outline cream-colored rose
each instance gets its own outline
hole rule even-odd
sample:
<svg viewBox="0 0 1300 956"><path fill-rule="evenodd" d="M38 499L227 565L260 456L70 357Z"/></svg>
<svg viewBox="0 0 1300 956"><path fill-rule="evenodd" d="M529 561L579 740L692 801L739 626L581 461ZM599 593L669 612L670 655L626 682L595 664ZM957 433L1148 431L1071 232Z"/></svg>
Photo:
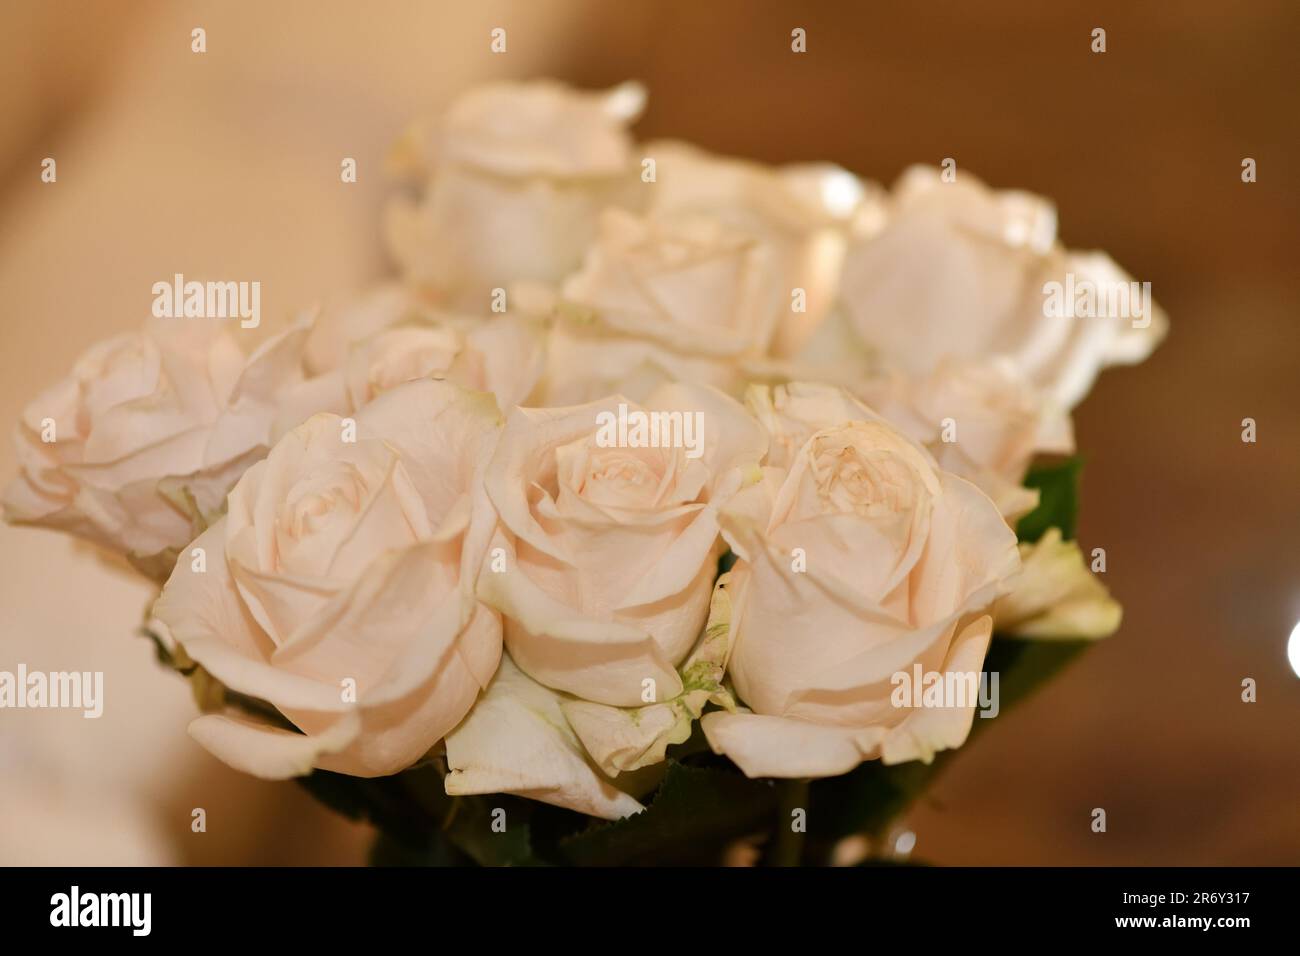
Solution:
<svg viewBox="0 0 1300 956"><path fill-rule="evenodd" d="M506 647L518 668L537 683L566 695L560 704L572 728L598 766L610 775L645 765L630 754L620 709L677 700L694 689L694 681L680 670L700 642L721 549L717 511L743 481L754 475L766 445L761 430L738 403L711 389L672 384L638 406L617 397L582 406L556 409L519 409L511 414L487 473L486 487L508 540L506 559L481 575L478 594L506 617ZM498 735L477 732L449 751L450 767L510 768L509 724L500 724ZM654 738L674 732L671 721L650 731L639 753L663 755ZM631 429L659 422L659 445L643 445ZM519 778L511 791L537 789Z"/></svg>
<svg viewBox="0 0 1300 956"><path fill-rule="evenodd" d="M789 294L782 289L772 249L743 232L731 229L715 219L700 217L664 221L639 217L620 210L607 210L600 219L600 236L585 258L582 269L563 282L556 326L552 333L544 393L548 404L566 404L622 391L639 399L658 383L674 380L738 391L746 377L742 362L764 357Z"/></svg>
<svg viewBox="0 0 1300 956"><path fill-rule="evenodd" d="M993 609L995 627L1000 634L1040 639L1102 638L1113 634L1121 624L1122 610L1100 579L1091 573L1076 541L1064 541L1060 529L1050 527L1037 542L1019 544L1023 568L1012 581L1010 593L1000 599Z"/></svg>
<svg viewBox="0 0 1300 956"><path fill-rule="evenodd" d="M354 303L320 321L308 347L314 366L330 370L313 380L316 403L323 409L355 410L396 385L424 378L445 379L470 390L492 392L501 408L508 409L527 400L541 376L545 361L546 331L543 322L519 314L479 317L452 314L438 308L418 293L398 284L380 286Z"/></svg>
<svg viewBox="0 0 1300 956"><path fill-rule="evenodd" d="M236 711L203 715L191 723L191 735L228 764L259 776L281 779L320 767L365 777L397 772L420 758L462 719L495 671L501 654L501 622L474 597L475 582L497 524L482 488L483 471L499 431L500 417L490 396L436 381L416 381L392 389L348 419L320 413L289 433L231 490L228 513L183 553L152 613L165 634L228 689L273 705L293 727L279 728Z"/></svg>
<svg viewBox="0 0 1300 956"><path fill-rule="evenodd" d="M1167 329L1166 316L1149 301L1142 316L1111 310L1093 317L1066 313L1054 314L1046 290L1050 282L1086 281L1108 288L1132 281L1103 254L1067 253L1056 240L1056 215L1050 203L1029 193L992 190L963 170L953 182L943 182L938 170L913 166L894 187L884 229L850 248L843 270L842 297L850 324L883 364L916 375L928 374L946 355L969 361L1004 355L1063 408L1070 409L1084 397L1097 373L1109 365L1142 362L1159 342Z"/></svg>
<svg viewBox="0 0 1300 956"><path fill-rule="evenodd" d="M71 375L28 405L14 434L21 474L4 491L5 518L11 522L50 526L71 532L128 557L144 572L166 576L180 549L222 508L227 491L250 464L266 455L278 421L301 411L294 394L304 381L302 354L310 325L304 321L275 336L245 356L228 325L201 319L151 320L140 333L122 335L95 345L76 362Z"/></svg>
<svg viewBox="0 0 1300 956"><path fill-rule="evenodd" d="M914 377L902 374L884 375L867 382L856 390L866 403L907 435L926 446L941 468L973 482L990 496L1010 523L1037 506L1038 492L1021 484L1036 453L1069 453L1075 450L1070 416L1027 382L1013 363L1003 358L977 362L943 359L929 375Z"/></svg>
<svg viewBox="0 0 1300 956"><path fill-rule="evenodd" d="M801 415L793 418L779 388L771 396L757 389L750 399L767 410L760 418L774 429L774 448L797 447L780 441L785 420L802 436L819 407L825 416L783 467L768 467L764 481L738 493L723 510L723 529L739 559L732 570L729 675L746 712L705 714L702 725L714 750L727 755L749 776L816 777L844 773L864 760L879 756L887 763L931 758L936 751L961 745L970 729L974 700L967 706L895 707L892 677L919 664L925 673L978 675L991 634L988 610L1018 566L1015 537L990 500L971 483L941 470L926 451L849 397L829 389L793 389Z"/></svg>
<svg viewBox="0 0 1300 956"><path fill-rule="evenodd" d="M455 102L438 122L415 125L398 147L397 163L423 179L419 198L396 200L388 211L388 244L407 277L436 291L447 305L475 313L489 311L493 290L523 280L556 282L576 267L595 234L596 216L607 205L633 205L640 201L639 164L626 128L644 108L644 90L632 83L599 93L573 90L551 81L500 83L473 89Z"/></svg>
<svg viewBox="0 0 1300 956"><path fill-rule="evenodd" d="M707 215L737 234L746 235L768 249L774 280L782 295L771 351L776 356L793 355L819 326L838 291L841 266L848 236L882 216L882 190L831 164L799 164L771 168L755 162L713 155L682 142L664 141L645 144L644 153L655 161L657 174L647 214L668 223Z"/></svg>

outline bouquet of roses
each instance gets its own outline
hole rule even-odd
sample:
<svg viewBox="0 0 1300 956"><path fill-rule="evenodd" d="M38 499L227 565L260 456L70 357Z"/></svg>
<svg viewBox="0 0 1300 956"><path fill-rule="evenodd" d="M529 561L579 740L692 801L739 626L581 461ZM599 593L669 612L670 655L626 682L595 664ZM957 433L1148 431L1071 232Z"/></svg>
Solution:
<svg viewBox="0 0 1300 956"><path fill-rule="evenodd" d="M1144 360L1167 327L1148 293L1100 253L1072 253L1057 241L1052 205L1030 193L993 191L946 159L939 169L912 168L888 191L827 163L770 168L670 142L635 143L628 131L645 98L634 83L595 94L540 82L479 88L405 134L391 158L404 187L386 214L386 239L399 273L343 309L264 331L208 316L152 318L142 331L98 344L26 411L16 431L21 471L4 494L7 520L65 529L119 554L162 585L145 621L161 659L191 680L200 712L189 733L232 767L266 778L298 778L331 806L379 825L376 861L469 863L822 862L888 857L887 828L952 749L1086 643L1116 630L1121 612L1099 579L1105 552L1084 555L1073 538L1078 468L1069 416L1104 366Z"/></svg>

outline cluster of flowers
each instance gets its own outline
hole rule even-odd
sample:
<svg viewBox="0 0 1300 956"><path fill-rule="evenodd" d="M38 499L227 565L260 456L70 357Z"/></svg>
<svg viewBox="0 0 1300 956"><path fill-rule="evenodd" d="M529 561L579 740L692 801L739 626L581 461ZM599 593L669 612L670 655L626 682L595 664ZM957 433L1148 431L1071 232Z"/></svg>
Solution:
<svg viewBox="0 0 1300 956"><path fill-rule="evenodd" d="M909 670L979 672L993 632L1046 637L1104 636L1118 625L1119 609L1058 532L1019 546L1012 527L1038 499L1022 482L1035 454L1073 450L1070 414L1105 365L1142 361L1163 335L1165 317L1077 316L1043 308L1043 286L1070 276L1102 284L1129 281L1105 255L1063 249L1048 201L915 167L888 191L829 164L765 167L670 142L635 143L627 130L644 103L636 85L590 94L543 82L478 88L402 138L392 164L410 188L388 210L386 237L401 274L337 313L305 317L269 337L208 320L170 318L93 347L61 383L32 402L17 430L21 472L4 494L8 520L62 528L121 554L164 584L151 626L230 695L190 725L194 738L234 767L275 779L323 768L361 776L389 775L436 754L450 794L512 792L609 819L638 811L642 775L700 722L710 745L751 776L815 777L841 774L866 759L923 760L965 741L973 709L892 706L890 675ZM598 441L601 422L628 411L699 416L699 447Z"/></svg>

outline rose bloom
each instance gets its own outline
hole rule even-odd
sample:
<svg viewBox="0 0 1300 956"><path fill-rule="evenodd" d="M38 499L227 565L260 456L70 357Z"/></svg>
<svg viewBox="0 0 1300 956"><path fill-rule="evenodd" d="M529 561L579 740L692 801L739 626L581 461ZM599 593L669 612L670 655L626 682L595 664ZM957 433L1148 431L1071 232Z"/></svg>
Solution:
<svg viewBox="0 0 1300 956"><path fill-rule="evenodd" d="M1045 284L1065 281L1066 274L1107 287L1131 281L1104 253L1067 253L1056 240L1056 213L1049 201L1025 192L992 190L963 170L953 182L943 183L937 170L915 166L904 173L892 193L884 229L850 247L843 269L842 297L849 324L882 365L914 375L927 375L945 356L977 360L1001 355L1009 358L1031 383L1068 411L1084 397L1099 371L1110 365L1144 361L1165 334L1168 319L1154 305L1139 329L1129 317L1114 315L1090 317L1049 314Z"/></svg>
<svg viewBox="0 0 1300 956"><path fill-rule="evenodd" d="M737 402L711 389L671 384L639 406L617 397L577 407L515 410L509 417L484 482L508 540L503 562L480 576L479 595L506 617L505 644L519 675L503 670L502 688L494 684L484 701L512 697L518 687L530 700L547 701L539 687L566 694L552 708L569 716L569 703L583 702L611 710L678 698L685 690L679 669L701 637L721 550L717 511L748 476L754 476L766 444L761 430ZM594 765L573 776L572 745L551 732L555 760L517 763L520 727L505 715L547 712L542 703L524 709L519 703L480 706L448 741L449 792L545 792L556 802L608 816L628 811ZM628 405L628 419L645 412L701 413L704 429L698 457L684 447L605 447L600 441L602 414L616 415L620 404ZM610 723L588 710L581 721L561 732L578 737L593 763L611 769L608 752L623 745ZM550 775L529 772L545 764Z"/></svg>
<svg viewBox="0 0 1300 956"><path fill-rule="evenodd" d="M424 378L446 379L471 390L491 392L505 410L526 401L541 376L545 360L545 326L523 315L466 316L445 311L414 290L398 284L384 284L319 321L308 347L310 361L324 373L312 381L318 409L354 411L384 392L406 382Z"/></svg>
<svg viewBox="0 0 1300 956"><path fill-rule="evenodd" d="M818 327L837 296L843 257L849 237L872 228L882 215L883 190L830 163L793 164L773 167L746 160L714 155L685 143L666 141L645 144L644 153L656 161L656 179L647 213L663 223L707 216L737 234L745 235L767 249L775 284L781 290L777 324L769 350L776 356L792 356ZM805 294L801 309L796 311L793 293L797 288Z"/></svg>
<svg viewBox="0 0 1300 956"><path fill-rule="evenodd" d="M674 380L738 391L744 379L743 360L765 356L783 307L788 309L788 293L780 285L771 248L710 218L698 217L665 222L610 209L601 216L599 238L587 254L582 269L563 282L557 322L552 334L544 394L548 405L588 400L620 389L642 399L655 385Z"/></svg>
<svg viewBox="0 0 1300 956"><path fill-rule="evenodd" d="M702 725L714 751L728 755L748 776L815 777L843 774L865 759L880 757L887 763L931 758L936 751L961 745L969 731L974 707L908 708L893 707L891 677L920 663L924 672L978 674L992 633L988 609L1019 565L1015 537L989 498L971 483L941 470L927 452L845 394L829 387L792 385L787 389L755 389L749 398L771 432L779 466L766 469L765 480L738 493L723 510L723 529L739 559L732 571L730 677L747 711L706 713ZM797 406L798 417L786 416L788 403Z"/></svg>
<svg viewBox="0 0 1300 956"><path fill-rule="evenodd" d="M205 714L190 724L191 735L237 769L272 779L302 774L318 767L366 777L394 773L418 760L462 719L497 668L501 650L501 619L474 597L475 582L497 522L482 492L482 472L498 434L500 419L491 397L443 382L419 381L395 387L356 413L354 422L320 413L286 435L230 492L228 513L199 537L181 557L152 613L162 632L229 690L272 704L300 733L234 712Z"/></svg>
<svg viewBox="0 0 1300 956"><path fill-rule="evenodd" d="M601 93L576 91L550 81L494 84L473 89L455 101L439 120L414 125L398 148L394 163L421 182L419 198L395 200L388 211L387 232L390 248L408 279L432 289L446 305L477 313L488 311L493 290L521 280L556 282L575 268L595 234L597 213L608 205L630 206L640 201L639 163L625 128L644 108L644 89L629 83Z"/></svg>
<svg viewBox="0 0 1300 956"><path fill-rule="evenodd" d="M94 346L75 363L71 375L41 395L26 408L14 435L21 472L4 492L5 517L8 521L63 529L125 556L147 573L165 577L180 550L222 506L228 490L250 464L264 456L281 421L300 421L297 391L305 380L302 355L310 324L302 322L271 338L245 356L228 325L205 319L152 319L141 332L117 336Z"/></svg>
<svg viewBox="0 0 1300 956"><path fill-rule="evenodd" d="M971 481L990 496L1010 523L1037 507L1038 492L1021 485L1036 453L1069 454L1075 449L1070 415L1027 382L1014 364L1004 357L979 361L961 361L944 358L928 375L913 377L898 373L869 380L854 390L874 409L905 434L924 445L943 469Z"/></svg>

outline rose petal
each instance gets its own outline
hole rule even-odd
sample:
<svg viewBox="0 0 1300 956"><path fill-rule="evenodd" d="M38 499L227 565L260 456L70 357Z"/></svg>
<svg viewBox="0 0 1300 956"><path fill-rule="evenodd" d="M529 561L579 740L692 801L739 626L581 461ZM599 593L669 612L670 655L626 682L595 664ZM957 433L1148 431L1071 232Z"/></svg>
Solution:
<svg viewBox="0 0 1300 956"><path fill-rule="evenodd" d="M191 736L214 755L235 769L264 779L282 780L310 773L322 757L343 747L354 738L361 724L354 712L336 719L324 734L313 736L295 733L246 718L214 714L201 716L190 723L188 730Z"/></svg>
<svg viewBox="0 0 1300 956"><path fill-rule="evenodd" d="M748 777L800 778L834 776L847 772L875 753L884 734L881 728L860 729L819 725L795 719L746 713L714 712L703 716L701 723L713 752L729 757Z"/></svg>
<svg viewBox="0 0 1300 956"><path fill-rule="evenodd" d="M497 677L463 723L447 736L446 747L449 772L445 780L446 792L452 796L502 792L511 793L605 819L615 819L637 813L643 808L633 797L617 789L593 767L565 719L558 695L529 679L508 657L503 657Z"/></svg>

